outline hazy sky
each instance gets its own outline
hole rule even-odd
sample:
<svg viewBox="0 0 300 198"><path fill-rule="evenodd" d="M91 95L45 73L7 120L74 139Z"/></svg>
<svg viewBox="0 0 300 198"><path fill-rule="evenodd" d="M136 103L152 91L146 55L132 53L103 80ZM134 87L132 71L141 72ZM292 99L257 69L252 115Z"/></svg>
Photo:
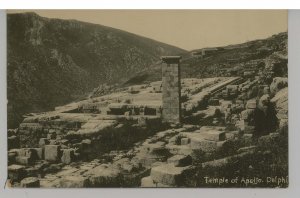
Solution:
<svg viewBox="0 0 300 198"><path fill-rule="evenodd" d="M196 49L206 47L213 47L239 43L256 39L265 38L280 32L287 31L287 10L33 10L38 14L45 17L67 19L75 19L92 23L100 24L120 29L150 38L188 50ZM17 12L15 11L7 11L10 12Z"/></svg>

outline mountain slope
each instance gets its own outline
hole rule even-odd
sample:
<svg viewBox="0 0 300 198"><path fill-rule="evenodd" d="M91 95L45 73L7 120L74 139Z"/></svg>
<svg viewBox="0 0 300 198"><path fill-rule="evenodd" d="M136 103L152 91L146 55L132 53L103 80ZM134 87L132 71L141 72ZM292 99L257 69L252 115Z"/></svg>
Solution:
<svg viewBox="0 0 300 198"><path fill-rule="evenodd" d="M198 78L220 76L230 73L231 77L237 75L237 71L242 71L246 65L256 61L259 62L264 62L266 58L274 55L275 54L287 60L287 32L283 32L272 36L266 39L256 40L240 44L226 46L214 48L216 50L201 57L201 55L194 55L197 54L201 54L202 49L194 50L184 54L181 63L181 76L184 78L190 77L188 78L194 77ZM126 82L125 84L141 83L145 81L152 81L161 80L161 64L157 64L152 66L150 70L140 72L135 76L131 79Z"/></svg>
<svg viewBox="0 0 300 198"><path fill-rule="evenodd" d="M8 52L8 64L7 68L8 90L8 128L15 127L21 120L24 113L45 111L62 104L78 99L96 87L103 83L122 83L134 76L139 72L148 70L149 66L157 62L161 55L172 55L185 53L184 50L156 41L113 28L71 20L50 19L41 17L34 13L25 13L21 14L8 14L7 18Z"/></svg>

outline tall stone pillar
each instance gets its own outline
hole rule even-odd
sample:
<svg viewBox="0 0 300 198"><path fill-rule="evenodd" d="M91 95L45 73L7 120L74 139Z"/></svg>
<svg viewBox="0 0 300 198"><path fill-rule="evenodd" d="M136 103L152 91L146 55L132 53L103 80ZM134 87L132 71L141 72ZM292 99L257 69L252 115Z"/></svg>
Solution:
<svg viewBox="0 0 300 198"><path fill-rule="evenodd" d="M180 61L181 57L179 56L162 56L161 59L163 63L162 66L162 118L164 122L176 123L180 123L181 119L181 103L180 99L181 95L180 70Z"/></svg>

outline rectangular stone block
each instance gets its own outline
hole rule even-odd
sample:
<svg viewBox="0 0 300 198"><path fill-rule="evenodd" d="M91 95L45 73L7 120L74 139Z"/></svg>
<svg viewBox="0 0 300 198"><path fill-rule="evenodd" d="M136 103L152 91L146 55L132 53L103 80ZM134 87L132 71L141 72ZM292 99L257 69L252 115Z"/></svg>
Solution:
<svg viewBox="0 0 300 198"><path fill-rule="evenodd" d="M13 164L13 165L8 166L8 175L9 179L11 179L13 181L18 181L22 180L25 176L25 167L20 165Z"/></svg>
<svg viewBox="0 0 300 198"><path fill-rule="evenodd" d="M217 141L214 141L206 140L202 138L191 138L191 146L192 150L201 150L205 152L212 152L216 150L218 146Z"/></svg>
<svg viewBox="0 0 300 198"><path fill-rule="evenodd" d="M190 155L192 152L192 150L190 146L188 145L171 145L170 144L166 145L166 146L171 154L178 155Z"/></svg>
<svg viewBox="0 0 300 198"><path fill-rule="evenodd" d="M15 150L17 154L17 156L16 161L21 164L30 164L34 162L34 161L38 159L38 155L36 151L34 150L36 149L28 148L20 148L22 149L17 149Z"/></svg>
<svg viewBox="0 0 300 198"><path fill-rule="evenodd" d="M187 173L191 168L191 166L181 167L176 167L172 164L165 164L167 165L163 165L155 167L151 169L151 173L150 175L154 182L172 186L182 186L184 183L184 179L186 175L185 173Z"/></svg>
<svg viewBox="0 0 300 198"><path fill-rule="evenodd" d="M27 188L39 188L40 186L40 182L38 178L36 177L28 177L22 180L20 185L22 186L20 187Z"/></svg>
<svg viewBox="0 0 300 198"><path fill-rule="evenodd" d="M74 154L74 150L72 149L63 149L61 160L61 162L65 164L69 164L74 161L74 156L75 158Z"/></svg>
<svg viewBox="0 0 300 198"><path fill-rule="evenodd" d="M144 156L139 155L138 157L137 155L137 158L142 165L143 166L149 168L153 167L153 164L166 160L165 157L163 157L155 155L150 155L150 158L149 155L142 155Z"/></svg>
<svg viewBox="0 0 300 198"><path fill-rule="evenodd" d="M151 187L149 188L153 187L157 187L155 183L153 181L151 177L152 176L147 176L149 177L145 177L141 179L141 187L147 188Z"/></svg>
<svg viewBox="0 0 300 198"><path fill-rule="evenodd" d="M52 162L57 162L60 158L60 146L58 145L45 145L45 160Z"/></svg>
<svg viewBox="0 0 300 198"><path fill-rule="evenodd" d="M27 156L18 156L15 158L16 162L17 163L23 165L28 165L33 164L33 162L32 158L31 158Z"/></svg>
<svg viewBox="0 0 300 198"><path fill-rule="evenodd" d="M33 150L28 148L20 148L22 149L17 149L18 156L27 157L31 157L35 154L33 154Z"/></svg>
<svg viewBox="0 0 300 198"><path fill-rule="evenodd" d="M103 165L96 166L96 167L89 170L82 175L85 176L89 178L89 182L92 188L93 187L116 187L120 185L120 170L117 168L116 168L102 164Z"/></svg>
<svg viewBox="0 0 300 198"><path fill-rule="evenodd" d="M215 130L211 131L204 131L199 134L206 140L215 141L224 141L226 137L225 134L225 132L224 131L220 131Z"/></svg>
<svg viewBox="0 0 300 198"><path fill-rule="evenodd" d="M248 102L247 100L246 107L248 109L255 109L256 107L256 101L254 100L249 100Z"/></svg>

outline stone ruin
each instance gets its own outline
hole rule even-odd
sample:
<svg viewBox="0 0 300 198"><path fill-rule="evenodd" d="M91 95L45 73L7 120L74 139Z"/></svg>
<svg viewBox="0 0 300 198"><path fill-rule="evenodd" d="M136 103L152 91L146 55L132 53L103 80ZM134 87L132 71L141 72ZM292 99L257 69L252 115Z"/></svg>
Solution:
<svg viewBox="0 0 300 198"><path fill-rule="evenodd" d="M162 58L162 81L133 86L121 91L95 98L69 104L61 107L57 107L54 111L29 115L23 120L18 129L8 130L8 180L13 187L212 187L204 182L203 177L209 175L217 177L229 177L239 171L239 176L251 174L256 171L262 174L270 174L277 166L277 160L274 156L274 148L281 149L280 143L287 133L287 78L274 78L272 85L261 85L258 77L254 79L242 77L221 77L201 79L192 78L186 79L180 79L180 56L167 56ZM270 100L276 109L276 116L279 122L277 128L257 138L252 138L255 131L254 117L258 107L257 101L269 100L266 94L270 94ZM275 173L284 176L283 172ZM261 164L264 160L269 164ZM285 165L280 164L280 169Z"/></svg>

